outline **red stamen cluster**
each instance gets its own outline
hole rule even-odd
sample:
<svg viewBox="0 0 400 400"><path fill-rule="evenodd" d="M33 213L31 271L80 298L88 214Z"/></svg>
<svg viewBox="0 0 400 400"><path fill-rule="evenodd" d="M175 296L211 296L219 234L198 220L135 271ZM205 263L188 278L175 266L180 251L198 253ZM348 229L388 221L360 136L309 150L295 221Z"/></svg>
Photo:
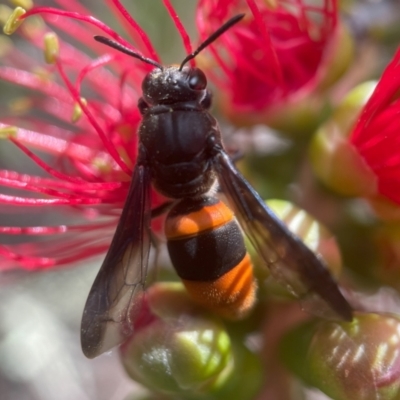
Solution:
<svg viewBox="0 0 400 400"><path fill-rule="evenodd" d="M317 3L307 0L277 0L267 1L245 0L200 0L197 11L197 24L202 40L206 37L226 20L233 15L246 11L246 18L242 23L223 35L216 45L210 47L213 58L224 73L217 75L214 70L213 77L227 97L233 112L259 111L310 91L318 81L327 53L328 46L336 31L337 23L337 0L324 0Z"/></svg>
<svg viewBox="0 0 400 400"><path fill-rule="evenodd" d="M368 102L363 109L359 119L351 134L350 139L351 143L356 147L359 153L378 178L378 191L384 196L397 203L400 203L400 117L400 48L384 72L374 92Z"/></svg>
<svg viewBox="0 0 400 400"><path fill-rule="evenodd" d="M130 174L136 158L137 148L137 128L141 117L136 105L141 93L141 81L150 67L146 64L109 49L93 40L93 35L104 33L126 46L132 46L145 56L160 61L146 34L131 17L118 0L105 0L109 7L114 12L130 34L129 42L122 38L108 26L96 19L77 0L56 0L61 9L54 9L46 7L34 8L20 18L39 14L44 17L49 26L65 37L69 36L72 42L78 37L81 50L66 41L60 41L61 50L54 65L46 66L36 73L32 68L37 62L17 48L7 54L7 66L0 65L0 79L29 89L31 93L28 98L30 105L24 115L10 116L11 111L7 110L0 122L0 127L12 143L16 145L31 161L42 169L43 173L28 175L9 170L0 170L0 185L7 188L4 194L0 194L0 202L7 215L17 210L40 221L53 214L65 223L32 226L18 218L18 224L28 226L0 226L0 234L19 235L18 244L0 245L0 269L20 267L27 269L42 269L73 262L105 252L109 245L127 194ZM24 23L19 31L30 44L39 48L43 48L43 37L49 28L24 29ZM82 115L75 124L70 121L77 107ZM93 52L97 55L92 59L85 54ZM9 126L19 126L15 130Z"/></svg>

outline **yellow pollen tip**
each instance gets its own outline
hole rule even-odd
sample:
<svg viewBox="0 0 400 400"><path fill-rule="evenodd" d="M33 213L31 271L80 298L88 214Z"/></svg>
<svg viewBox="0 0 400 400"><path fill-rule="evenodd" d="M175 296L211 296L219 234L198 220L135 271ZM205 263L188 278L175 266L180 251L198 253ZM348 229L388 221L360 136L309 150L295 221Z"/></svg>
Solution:
<svg viewBox="0 0 400 400"><path fill-rule="evenodd" d="M14 33L22 23L24 21L23 20L19 18L26 13L25 9L21 7L16 7L7 20L3 28L3 32L7 35L10 35Z"/></svg>
<svg viewBox="0 0 400 400"><path fill-rule="evenodd" d="M52 32L44 34L44 51L45 61L49 64L54 64L57 60L57 59L59 52L59 43L58 38L56 34Z"/></svg>
<svg viewBox="0 0 400 400"><path fill-rule="evenodd" d="M11 137L15 137L17 136L18 128L14 126L6 126L4 127L0 127L0 139L7 139Z"/></svg>
<svg viewBox="0 0 400 400"><path fill-rule="evenodd" d="M11 3L16 7L20 7L25 9L26 10L30 10L33 6L33 1L31 0L10 0Z"/></svg>
<svg viewBox="0 0 400 400"><path fill-rule="evenodd" d="M83 112L81 107L79 103L75 103L73 109L73 111L71 119L72 122L75 123L81 118ZM80 99L83 105L87 106L87 100L84 98L82 98Z"/></svg>

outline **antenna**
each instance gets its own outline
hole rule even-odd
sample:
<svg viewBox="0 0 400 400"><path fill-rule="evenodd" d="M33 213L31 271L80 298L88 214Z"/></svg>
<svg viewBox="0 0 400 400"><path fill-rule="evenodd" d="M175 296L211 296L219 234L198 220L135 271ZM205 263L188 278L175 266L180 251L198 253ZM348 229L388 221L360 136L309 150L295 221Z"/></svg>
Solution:
<svg viewBox="0 0 400 400"><path fill-rule="evenodd" d="M103 36L94 36L94 39L99 42L115 49L121 52L138 59L146 63L154 66L162 70L163 69L162 65L151 59L147 58L143 56L131 49L123 45L118 42Z"/></svg>
<svg viewBox="0 0 400 400"><path fill-rule="evenodd" d="M189 61L195 57L205 48L214 41L220 36L234 25L240 21L245 15L246 14L238 14L229 20L223 25L208 37L204 42L200 44L198 48L190 54L186 56L186 57L182 62L179 69L181 71L184 65Z"/></svg>

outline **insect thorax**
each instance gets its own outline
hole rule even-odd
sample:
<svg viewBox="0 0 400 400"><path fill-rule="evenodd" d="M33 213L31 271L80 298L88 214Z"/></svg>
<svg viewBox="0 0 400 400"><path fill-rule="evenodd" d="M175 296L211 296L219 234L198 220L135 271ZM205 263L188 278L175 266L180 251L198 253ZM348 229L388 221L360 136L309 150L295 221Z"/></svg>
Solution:
<svg viewBox="0 0 400 400"><path fill-rule="evenodd" d="M162 113L159 106L155 106L145 113L139 131L140 142L144 147L148 156L154 186L163 194L169 197L176 198L195 196L205 193L209 190L215 181L215 177L212 167L212 160L209 137L214 137L220 142L220 135L216 121L205 109L187 109L170 106L162 106Z"/></svg>

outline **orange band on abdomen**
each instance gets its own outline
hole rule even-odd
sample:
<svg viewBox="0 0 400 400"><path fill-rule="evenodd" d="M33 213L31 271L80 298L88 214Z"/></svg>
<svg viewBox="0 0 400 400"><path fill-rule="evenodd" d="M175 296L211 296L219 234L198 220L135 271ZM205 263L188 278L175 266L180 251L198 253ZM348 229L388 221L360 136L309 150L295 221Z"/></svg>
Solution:
<svg viewBox="0 0 400 400"><path fill-rule="evenodd" d="M165 232L167 239L175 239L195 235L201 232L215 228L224 224L232 220L234 216L232 211L221 201L216 204L205 206L199 210L190 213L185 215L178 215L172 217L168 216L165 223Z"/></svg>
<svg viewBox="0 0 400 400"><path fill-rule="evenodd" d="M245 317L252 308L255 302L256 286L253 275L252 263L247 253L239 264L216 280L208 282L200 281L182 280L185 286L192 299L197 303L228 319L240 319Z"/></svg>

